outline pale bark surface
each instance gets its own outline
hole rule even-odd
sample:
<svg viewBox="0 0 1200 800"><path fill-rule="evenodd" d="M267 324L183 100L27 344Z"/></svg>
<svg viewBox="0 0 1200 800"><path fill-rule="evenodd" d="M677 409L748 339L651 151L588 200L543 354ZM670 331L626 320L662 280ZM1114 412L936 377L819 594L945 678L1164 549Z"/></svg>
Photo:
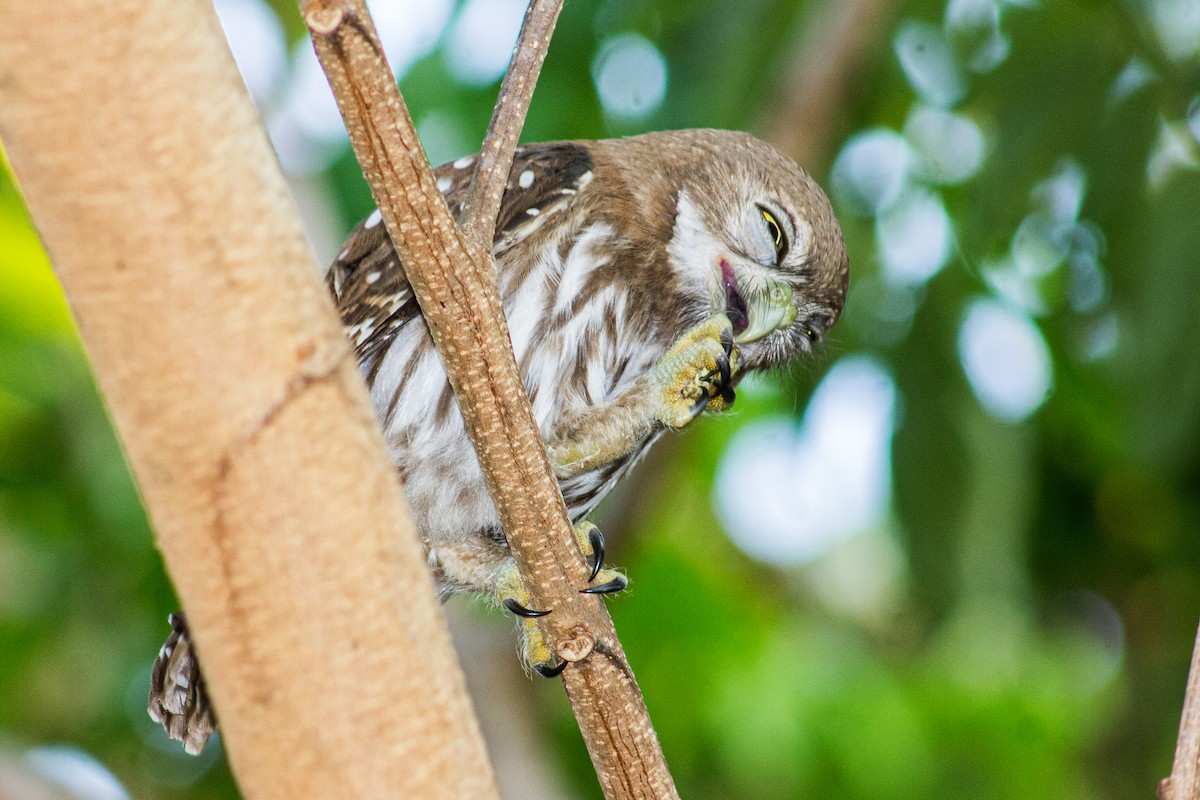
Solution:
<svg viewBox="0 0 1200 800"><path fill-rule="evenodd" d="M247 798L495 797L497 792L421 551L350 352L316 271L282 178L208 1L176 0L170 3L0 0L0 136L67 295L196 638L234 772Z"/></svg>

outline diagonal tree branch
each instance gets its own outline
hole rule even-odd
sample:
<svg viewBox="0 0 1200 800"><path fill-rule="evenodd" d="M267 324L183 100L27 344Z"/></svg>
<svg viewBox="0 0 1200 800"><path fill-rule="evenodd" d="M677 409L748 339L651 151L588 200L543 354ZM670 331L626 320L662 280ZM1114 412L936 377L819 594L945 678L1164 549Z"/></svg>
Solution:
<svg viewBox="0 0 1200 800"><path fill-rule="evenodd" d="M463 204L460 219L464 231L485 253L490 251L504 189L511 167L514 153L557 19L562 7L562 0L530 0L509 67L501 86L495 109L476 164L472 183Z"/></svg>
<svg viewBox="0 0 1200 800"><path fill-rule="evenodd" d="M1191 663L1181 718L1176 750L1170 777L1161 782L1158 790L1161 800L1200 800L1200 632L1198 632Z"/></svg>
<svg viewBox="0 0 1200 800"><path fill-rule="evenodd" d="M208 0L176 0L170 3L0 0L0 132L29 208L64 288L202 655L208 688L217 704L230 763L246 798L495 798L499 797L421 550L349 348L316 270L289 193Z"/></svg>
<svg viewBox="0 0 1200 800"><path fill-rule="evenodd" d="M590 574L573 534L564 503L520 379L501 307L489 247L479 247L453 220L439 191L362 0L302 0L303 12L359 160L444 364L532 605L555 612L539 620L547 642L559 657L571 663L561 676L607 798L676 798L677 794L637 686L602 601L577 591ZM527 20L540 21L546 33L524 37L508 79L520 98L531 95L535 69L543 62L552 20L533 10ZM491 185L509 164L526 101L503 104L512 120L493 122L497 137L483 148L493 150L491 171L481 175Z"/></svg>

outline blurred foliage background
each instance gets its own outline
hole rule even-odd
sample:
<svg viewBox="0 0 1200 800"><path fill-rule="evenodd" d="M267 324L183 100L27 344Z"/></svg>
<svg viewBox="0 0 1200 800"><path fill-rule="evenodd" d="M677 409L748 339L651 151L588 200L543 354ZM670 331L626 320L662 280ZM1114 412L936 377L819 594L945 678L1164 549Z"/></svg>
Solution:
<svg viewBox="0 0 1200 800"><path fill-rule="evenodd" d="M744 385L735 411L667 440L606 503L598 517L633 588L610 604L683 795L690 798L1147 798L1169 770L1200 602L1200 26L1198 0L809 0L568 0L523 138L592 138L695 125L747 129L774 140L831 188L853 262L848 308L820 359ZM165 740L144 714L148 670L176 603L57 285L8 172L0 180L0 788L20 775L52 779L66 798L237 797L219 745L193 760ZM221 19L285 167L322 264L372 205L290 1L219 0ZM481 138L523 8L521 0L375 0L373 6L392 62L434 162L473 151ZM460 598L448 605L508 797L600 797L559 687L520 676L508 619Z"/></svg>

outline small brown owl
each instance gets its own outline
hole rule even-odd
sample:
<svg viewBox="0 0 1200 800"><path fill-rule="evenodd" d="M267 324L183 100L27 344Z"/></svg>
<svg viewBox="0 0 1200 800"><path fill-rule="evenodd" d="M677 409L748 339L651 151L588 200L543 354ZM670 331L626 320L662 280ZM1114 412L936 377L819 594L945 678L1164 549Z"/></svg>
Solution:
<svg viewBox="0 0 1200 800"><path fill-rule="evenodd" d="M625 588L624 575L602 568L603 536L584 518L664 431L684 428L703 412L724 410L733 402L737 380L749 371L780 365L811 351L839 317L847 290L848 262L841 232L826 195L805 172L766 144L744 133L688 129L617 140L546 143L518 147L503 199L493 246L501 296L519 369L581 544L594 563L589 592L610 593ZM542 642L521 583L442 365L378 211L354 229L325 278L359 363L441 593L471 592L493 598L523 618L524 658L529 666L548 677L562 671ZM175 614L172 635L160 653L152 679L150 713L192 752L199 752L215 723L182 618ZM457 213L473 172L474 158L465 157L434 170L452 213Z"/></svg>

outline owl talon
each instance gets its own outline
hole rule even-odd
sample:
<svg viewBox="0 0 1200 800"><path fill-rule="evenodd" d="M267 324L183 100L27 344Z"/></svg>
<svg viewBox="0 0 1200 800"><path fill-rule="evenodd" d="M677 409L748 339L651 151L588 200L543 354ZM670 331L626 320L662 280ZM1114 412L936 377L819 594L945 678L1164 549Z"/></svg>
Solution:
<svg viewBox="0 0 1200 800"><path fill-rule="evenodd" d="M511 612L515 615L524 618L534 618L546 616L552 612L548 610L544 611L534 610L527 608L519 603L516 599L510 597L502 600L502 604Z"/></svg>
<svg viewBox="0 0 1200 800"><path fill-rule="evenodd" d="M718 359L718 367L720 374L720 382L719 386L722 387L722 394L730 389L731 375L731 363L730 363L734 341L731 329L722 329L720 340L724 352L722 357Z"/></svg>
<svg viewBox="0 0 1200 800"><path fill-rule="evenodd" d="M592 526L588 532L587 536L592 552L592 570L587 581L590 583L594 581L601 569L603 563L605 552L605 540L603 535L599 529Z"/></svg>
<svg viewBox="0 0 1200 800"><path fill-rule="evenodd" d="M617 573L614 577L605 583L580 590L580 593L589 594L612 594L622 592L628 585L628 579L623 575Z"/></svg>
<svg viewBox="0 0 1200 800"><path fill-rule="evenodd" d="M533 669L541 676L545 678L554 678L560 675L569 663L565 660L554 666L549 666L545 664L537 664L533 665Z"/></svg>

